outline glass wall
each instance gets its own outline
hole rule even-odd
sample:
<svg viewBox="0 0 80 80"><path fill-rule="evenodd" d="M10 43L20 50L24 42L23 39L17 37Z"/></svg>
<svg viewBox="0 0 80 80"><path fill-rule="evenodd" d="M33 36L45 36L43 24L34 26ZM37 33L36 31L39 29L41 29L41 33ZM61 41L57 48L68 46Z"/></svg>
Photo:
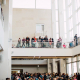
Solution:
<svg viewBox="0 0 80 80"><path fill-rule="evenodd" d="M34 8L39 9L51 9L51 0L13 0L13 8L29 8L36 9Z"/></svg>
<svg viewBox="0 0 80 80"><path fill-rule="evenodd" d="M78 57L68 58L67 63L67 72L70 77L74 75L74 73L80 73L80 56L76 56Z"/></svg>

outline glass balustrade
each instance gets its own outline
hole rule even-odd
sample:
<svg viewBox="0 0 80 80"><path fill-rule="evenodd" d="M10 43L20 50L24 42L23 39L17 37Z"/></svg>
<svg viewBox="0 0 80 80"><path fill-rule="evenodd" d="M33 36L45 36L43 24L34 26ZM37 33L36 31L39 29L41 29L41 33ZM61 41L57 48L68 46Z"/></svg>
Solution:
<svg viewBox="0 0 80 80"><path fill-rule="evenodd" d="M38 42L36 41L37 42L31 41L28 43L27 44L25 40L25 42L20 41L22 42L18 42L17 40L13 41L12 42L12 48L72 48L76 46L76 42L75 41L71 42ZM78 45L80 45L80 38L78 38L78 42L77 40Z"/></svg>

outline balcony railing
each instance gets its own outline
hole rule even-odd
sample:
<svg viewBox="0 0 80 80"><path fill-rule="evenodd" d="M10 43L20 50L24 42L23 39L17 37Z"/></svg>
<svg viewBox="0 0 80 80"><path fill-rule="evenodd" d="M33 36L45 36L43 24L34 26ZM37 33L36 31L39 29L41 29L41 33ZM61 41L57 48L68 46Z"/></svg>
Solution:
<svg viewBox="0 0 80 80"><path fill-rule="evenodd" d="M18 43L17 41L13 41L12 44L12 48L71 48L76 46L74 43L70 42L66 42L65 44L62 42L31 42L31 44L29 43L24 42L26 43L21 42L23 43ZM80 43L78 44L79 46L80 44Z"/></svg>
<svg viewBox="0 0 80 80"><path fill-rule="evenodd" d="M20 43L16 40L14 41L12 41L12 48L72 48L76 46L76 42L72 41L74 42L39 42L35 41L37 42L31 41L33 42L26 43L26 41L24 42L20 42ZM78 45L80 45L80 38L78 38L78 42L77 40ZM64 45L64 43L65 43L65 44Z"/></svg>

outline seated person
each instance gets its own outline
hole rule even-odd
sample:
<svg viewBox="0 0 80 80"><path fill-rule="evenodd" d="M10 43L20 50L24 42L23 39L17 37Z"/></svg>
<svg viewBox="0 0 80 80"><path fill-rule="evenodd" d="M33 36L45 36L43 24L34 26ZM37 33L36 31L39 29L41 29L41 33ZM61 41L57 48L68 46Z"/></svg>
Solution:
<svg viewBox="0 0 80 80"><path fill-rule="evenodd" d="M74 47L73 42L74 41L70 42L69 46L72 47Z"/></svg>
<svg viewBox="0 0 80 80"><path fill-rule="evenodd" d="M65 42L63 45L64 48L66 48Z"/></svg>

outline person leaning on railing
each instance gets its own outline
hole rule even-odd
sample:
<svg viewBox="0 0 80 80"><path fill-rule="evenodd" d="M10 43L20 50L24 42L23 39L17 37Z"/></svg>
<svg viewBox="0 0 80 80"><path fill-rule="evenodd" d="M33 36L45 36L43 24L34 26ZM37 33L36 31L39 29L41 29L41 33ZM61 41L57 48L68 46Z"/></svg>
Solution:
<svg viewBox="0 0 80 80"><path fill-rule="evenodd" d="M24 37L22 40L22 47L25 48L25 41L26 41Z"/></svg>
<svg viewBox="0 0 80 80"><path fill-rule="evenodd" d="M34 40L34 37L33 39L32 37L31 42L32 47L34 47L34 42L33 44Z"/></svg>
<svg viewBox="0 0 80 80"><path fill-rule="evenodd" d="M48 47L48 39L46 35L44 39L44 40L46 43L45 44L46 46L44 47Z"/></svg>
<svg viewBox="0 0 80 80"><path fill-rule="evenodd" d="M21 45L21 39L19 37L17 47L19 48Z"/></svg>
<svg viewBox="0 0 80 80"><path fill-rule="evenodd" d="M38 43L38 47L41 47L41 36L40 35L37 41Z"/></svg>
<svg viewBox="0 0 80 80"><path fill-rule="evenodd" d="M52 39L50 37L49 42L49 47L51 48L52 43Z"/></svg>
<svg viewBox="0 0 80 80"><path fill-rule="evenodd" d="M62 40L60 36L58 40L59 44L59 49L62 45Z"/></svg>
<svg viewBox="0 0 80 80"><path fill-rule="evenodd" d="M42 36L41 41L41 47L44 47L44 38Z"/></svg>

